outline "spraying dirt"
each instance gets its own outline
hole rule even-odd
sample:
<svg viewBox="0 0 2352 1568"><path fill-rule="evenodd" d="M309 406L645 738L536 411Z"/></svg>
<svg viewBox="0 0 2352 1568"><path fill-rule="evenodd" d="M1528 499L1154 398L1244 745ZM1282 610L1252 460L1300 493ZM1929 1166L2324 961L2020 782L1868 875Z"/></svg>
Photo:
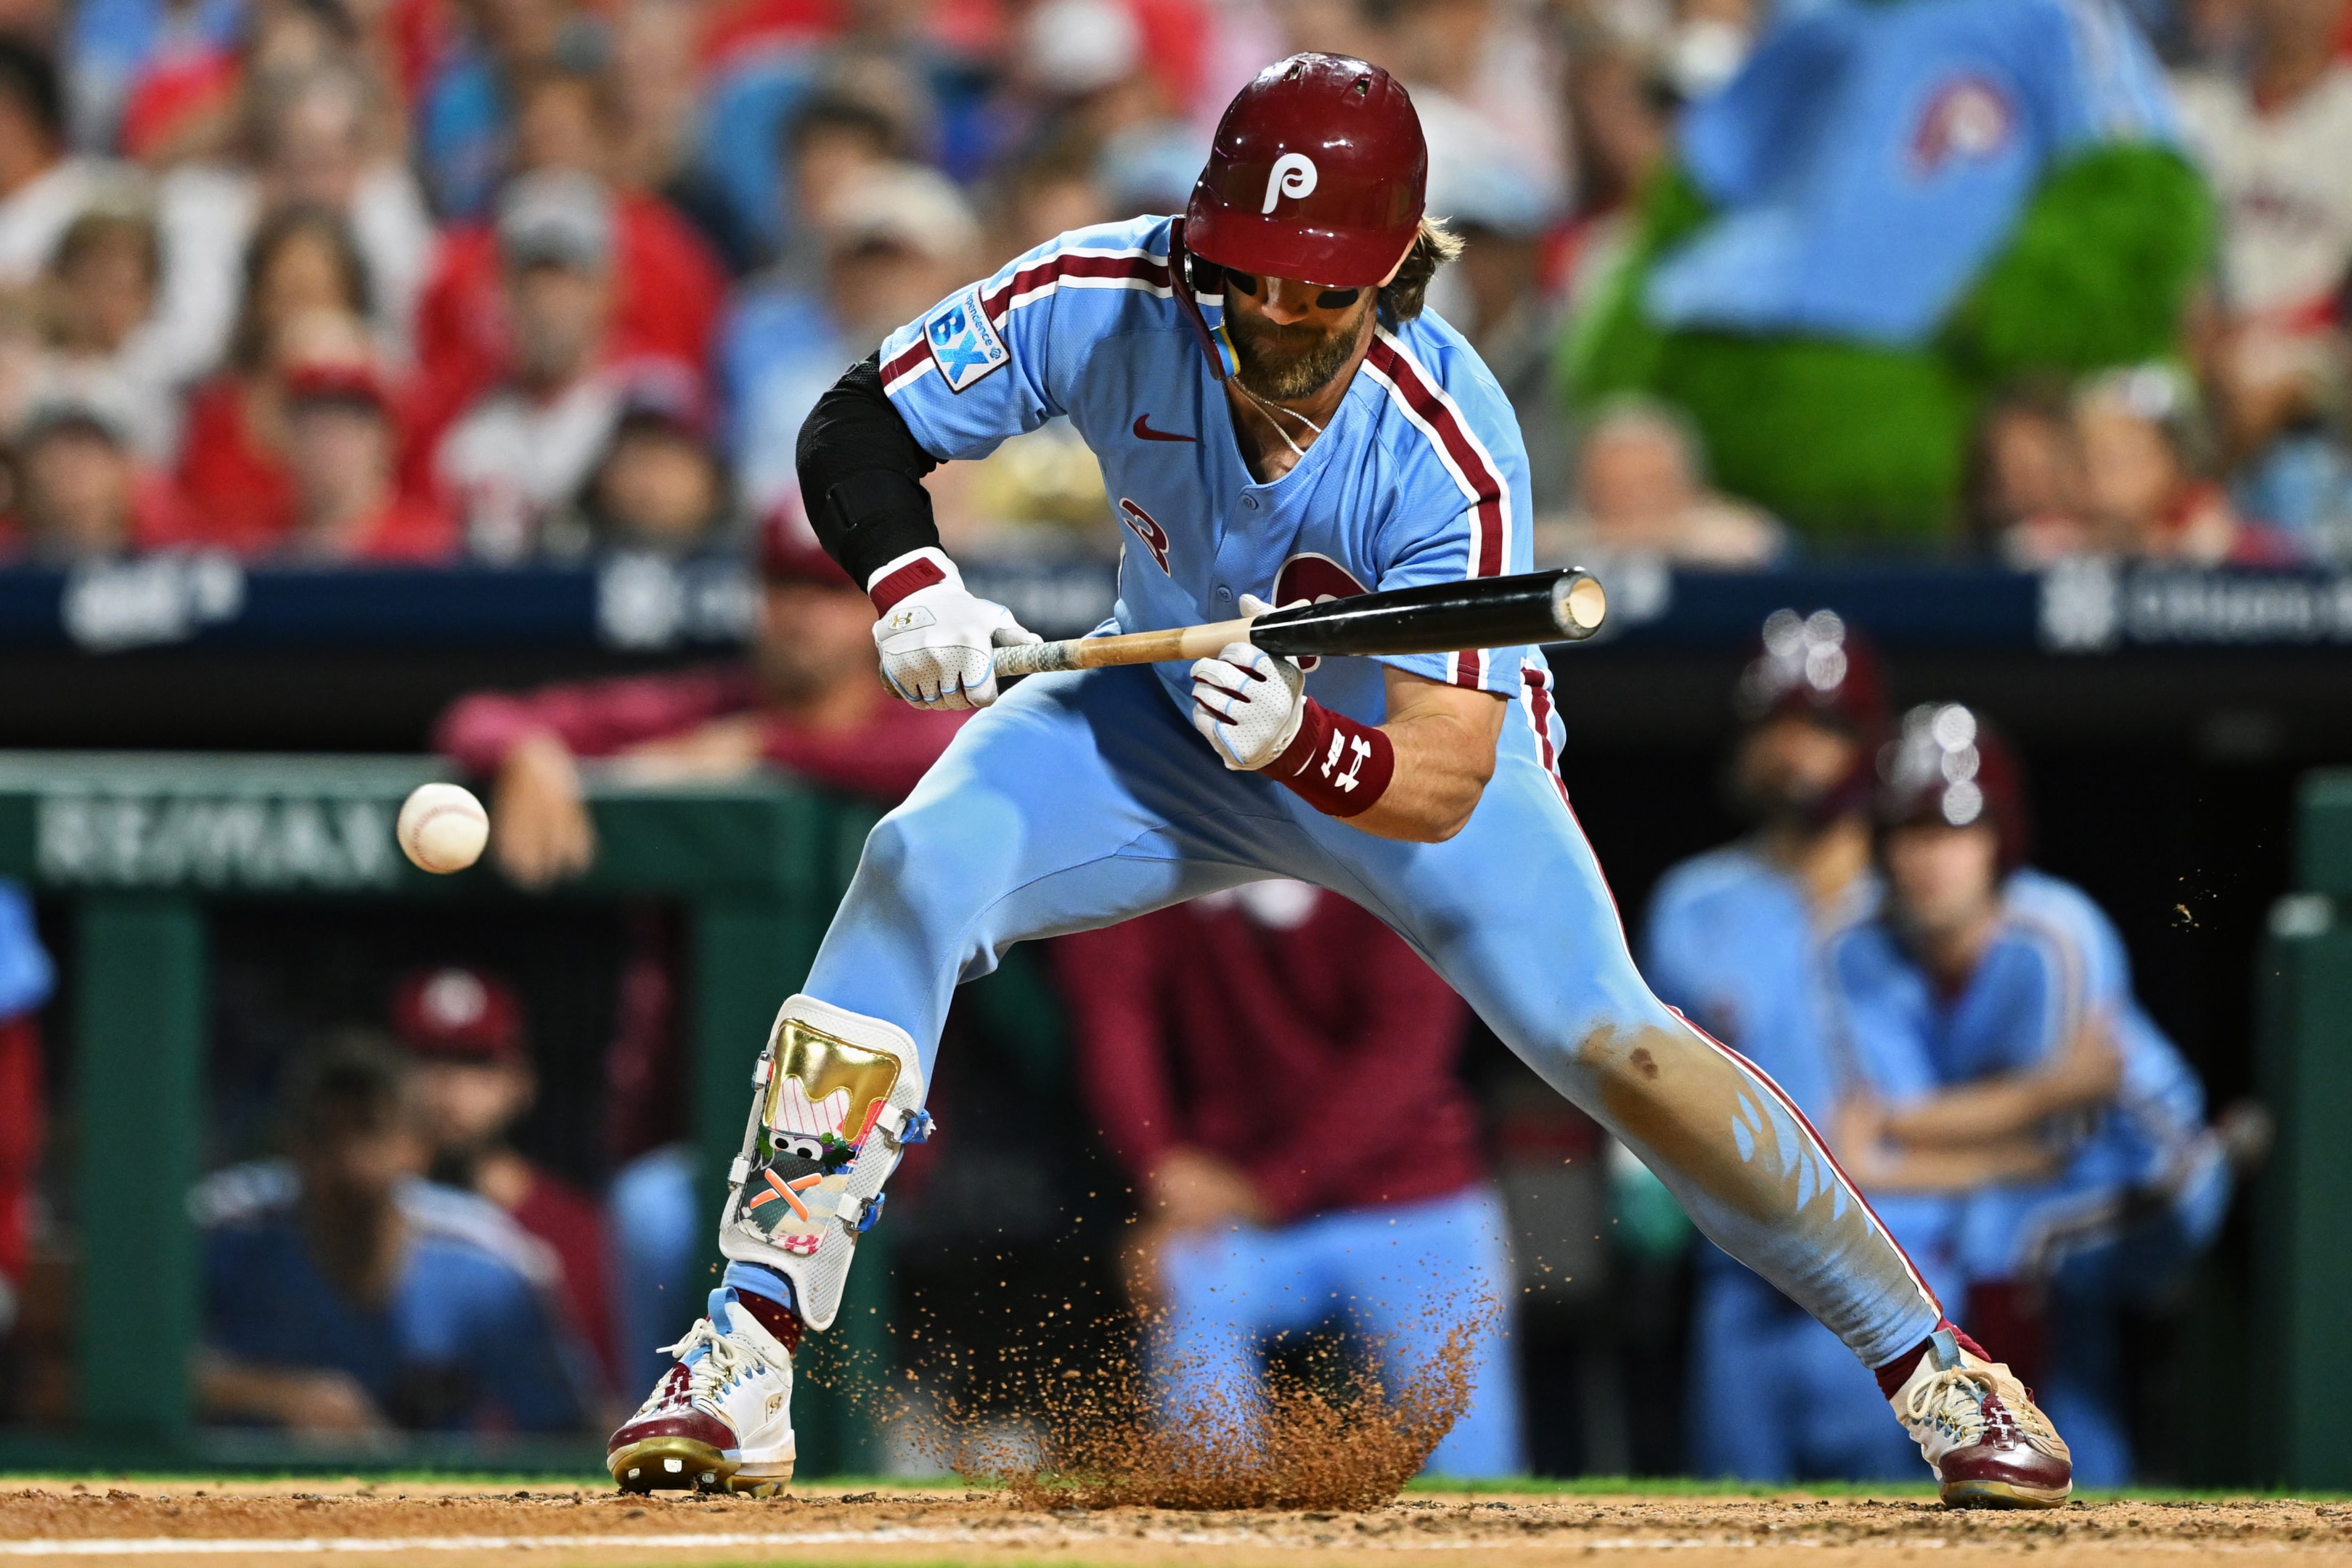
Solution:
<svg viewBox="0 0 2352 1568"><path fill-rule="evenodd" d="M1419 1472L1475 1393L1471 1352L1492 1315L1491 1305L1461 1309L1450 1301L1432 1309L1423 1331L1396 1344L1319 1336L1294 1345L1277 1340L1258 1379L1215 1376L1215 1352L1177 1353L1161 1342L1149 1355L1117 1350L1084 1369L1054 1360L1043 1367L1000 1368L992 1382L998 1396L984 1403L958 1395L902 1394L884 1417L912 1453L973 1485L1003 1489L1020 1507L1035 1509L1360 1510L1386 1504ZM1007 1383L1025 1420L1003 1421Z"/></svg>

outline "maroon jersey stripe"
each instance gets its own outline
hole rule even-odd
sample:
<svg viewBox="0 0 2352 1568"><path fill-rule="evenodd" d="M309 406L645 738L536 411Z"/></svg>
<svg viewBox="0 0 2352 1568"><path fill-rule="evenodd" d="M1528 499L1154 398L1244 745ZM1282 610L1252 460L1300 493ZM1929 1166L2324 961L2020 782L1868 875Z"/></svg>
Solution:
<svg viewBox="0 0 2352 1568"><path fill-rule="evenodd" d="M982 294L983 308L991 323L1000 326L1010 310L1012 299L1066 278L1138 278L1158 287L1168 287L1170 273L1166 261L1147 257L1098 257L1059 253L1034 263Z"/></svg>
<svg viewBox="0 0 2352 1568"><path fill-rule="evenodd" d="M1429 425L1446 453L1475 489L1475 536L1470 576L1500 575L1503 563L1503 509L1507 492L1505 480L1469 437L1451 406L1438 395L1415 365L1386 342L1376 338L1368 357L1398 389L1408 405ZM1475 689L1480 685L1478 654L1466 651L1451 656L1451 683Z"/></svg>

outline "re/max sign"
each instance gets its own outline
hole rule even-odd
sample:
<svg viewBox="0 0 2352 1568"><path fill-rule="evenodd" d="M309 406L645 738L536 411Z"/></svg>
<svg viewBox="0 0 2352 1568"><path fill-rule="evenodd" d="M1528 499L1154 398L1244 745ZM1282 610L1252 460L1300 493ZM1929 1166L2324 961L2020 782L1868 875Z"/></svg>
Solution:
<svg viewBox="0 0 2352 1568"><path fill-rule="evenodd" d="M85 886L339 889L385 887L400 880L400 862L394 834L396 804L372 798L138 795L94 793L50 793L38 798L36 865L47 883Z"/></svg>

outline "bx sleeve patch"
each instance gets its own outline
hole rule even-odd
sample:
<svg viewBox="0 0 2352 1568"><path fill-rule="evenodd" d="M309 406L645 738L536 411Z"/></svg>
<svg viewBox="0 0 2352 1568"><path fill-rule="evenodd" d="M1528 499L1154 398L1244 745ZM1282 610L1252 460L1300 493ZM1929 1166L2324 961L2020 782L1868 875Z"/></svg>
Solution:
<svg viewBox="0 0 2352 1568"><path fill-rule="evenodd" d="M959 394L1010 362L1009 351L982 306L980 285L974 284L933 310L924 320L924 334L930 353L950 392Z"/></svg>

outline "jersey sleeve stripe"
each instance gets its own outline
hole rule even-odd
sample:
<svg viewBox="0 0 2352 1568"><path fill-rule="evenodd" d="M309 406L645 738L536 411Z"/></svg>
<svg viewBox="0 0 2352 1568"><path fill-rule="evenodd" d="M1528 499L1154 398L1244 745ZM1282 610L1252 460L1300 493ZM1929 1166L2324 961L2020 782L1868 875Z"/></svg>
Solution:
<svg viewBox="0 0 2352 1568"><path fill-rule="evenodd" d="M1073 250L1049 256L1023 268L983 291L982 305L992 324L1001 326L1012 309L1048 296L1063 286L1137 289L1164 296L1170 294L1170 271L1164 257L1155 258L1143 251L1111 253Z"/></svg>
<svg viewBox="0 0 2352 1568"><path fill-rule="evenodd" d="M1001 328L1012 310L1050 296L1062 288L1132 289L1168 298L1171 293L1167 257L1139 248L1118 250L1076 247L1042 258L982 289L981 305L991 325ZM894 394L937 368L927 339L920 336L879 367L886 394Z"/></svg>
<svg viewBox="0 0 2352 1568"><path fill-rule="evenodd" d="M1365 364L1403 414L1424 435L1468 502L1473 521L1467 552L1467 577L1498 576L1508 558L1509 486L1486 449L1471 430L1458 405L1385 328L1380 328ZM1485 687L1488 672L1489 651L1476 650L1452 655L1451 683L1474 689Z"/></svg>

